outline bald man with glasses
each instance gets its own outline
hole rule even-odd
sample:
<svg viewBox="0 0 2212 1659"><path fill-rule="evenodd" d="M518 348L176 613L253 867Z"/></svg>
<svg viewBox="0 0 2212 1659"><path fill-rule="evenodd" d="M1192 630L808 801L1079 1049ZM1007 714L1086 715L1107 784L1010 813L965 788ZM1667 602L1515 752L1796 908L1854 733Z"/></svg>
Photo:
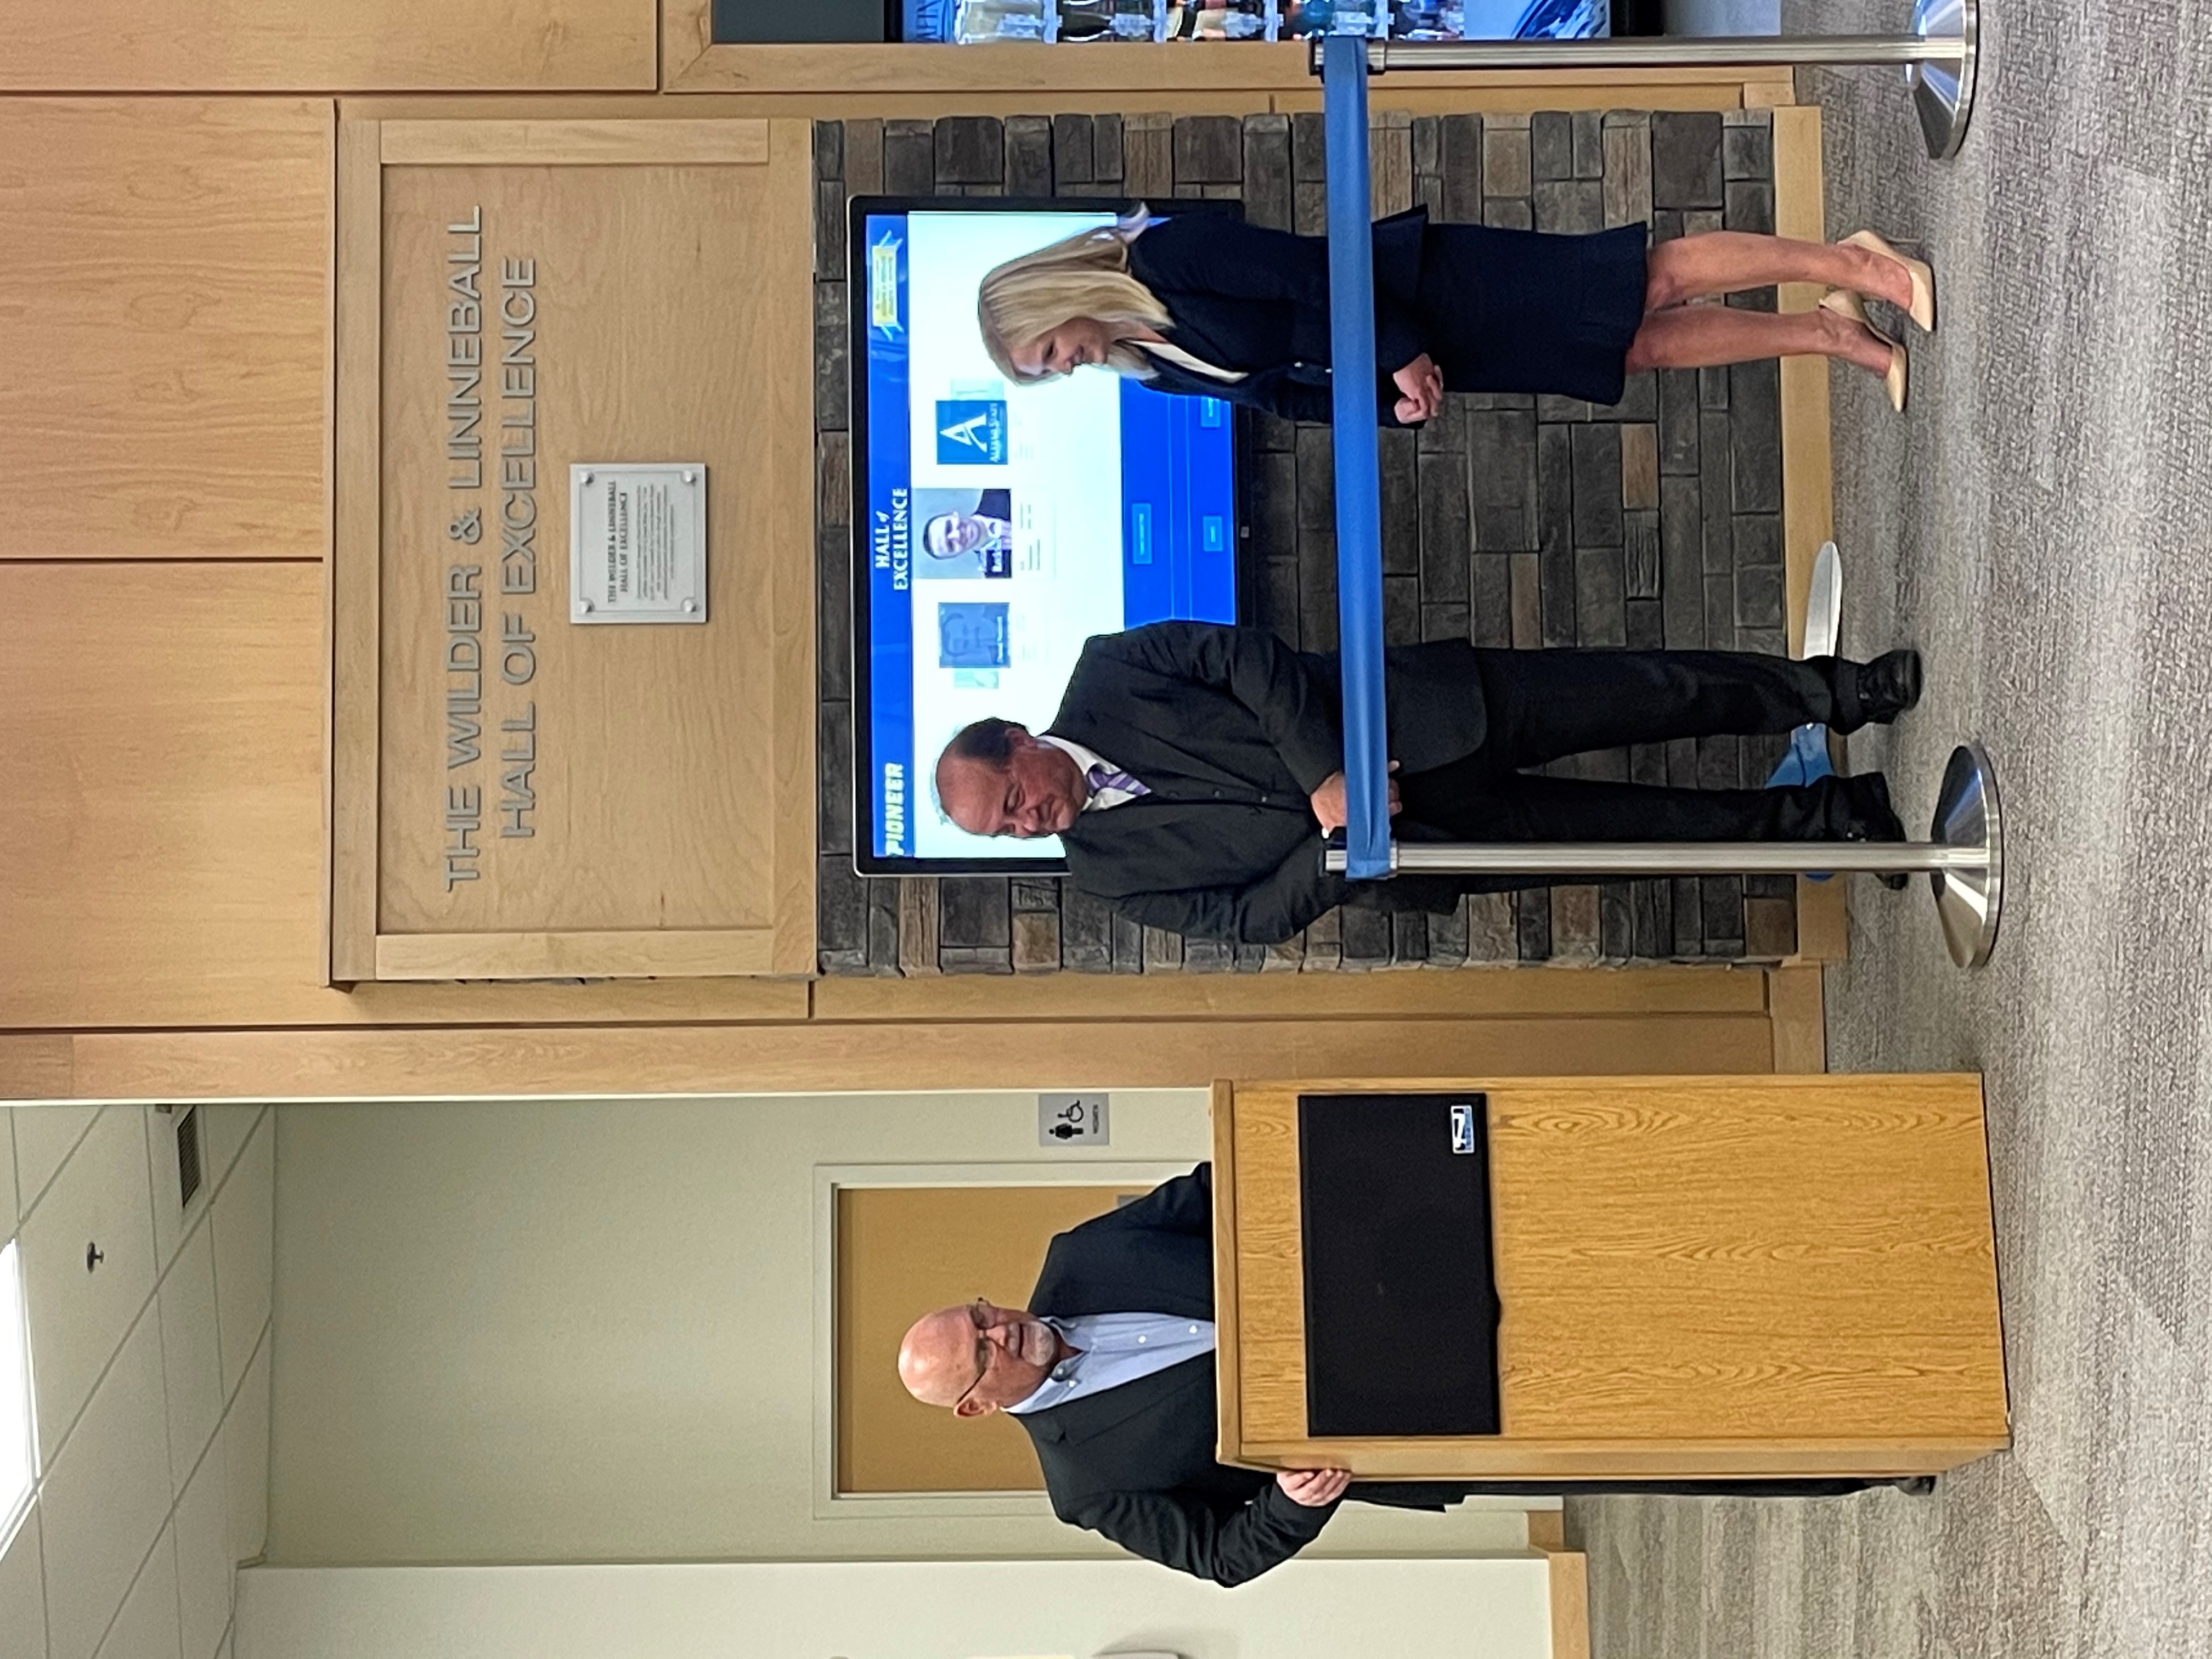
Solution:
<svg viewBox="0 0 2212 1659"><path fill-rule="evenodd" d="M1341 1470L1262 1474L1215 1461L1216 1414L1210 1164L1203 1164L1138 1200L1055 1237L1027 1310L1007 1309L982 1299L926 1315L908 1329L897 1357L900 1377L914 1398L970 1419L1002 1411L1014 1416L1032 1439L1055 1515L1148 1559L1233 1588L1289 1559L1317 1537L1341 1500L1438 1511L1473 1493L1555 1496L1559 1486L1537 1483L1355 1483ZM1826 1496L1892 1483L1924 1491L1933 1484L1836 1481L1576 1484L1572 1490L1729 1495Z"/></svg>

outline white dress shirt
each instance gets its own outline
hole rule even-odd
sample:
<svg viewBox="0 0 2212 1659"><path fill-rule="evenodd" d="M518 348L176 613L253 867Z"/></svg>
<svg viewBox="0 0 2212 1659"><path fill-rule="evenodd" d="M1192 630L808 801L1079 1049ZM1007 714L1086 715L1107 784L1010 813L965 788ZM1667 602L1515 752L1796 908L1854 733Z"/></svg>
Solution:
<svg viewBox="0 0 2212 1659"><path fill-rule="evenodd" d="M1030 1397L1005 1409L1019 1415L1045 1410L1075 1398L1085 1398L1212 1352L1217 1345L1214 1322L1149 1313L1131 1313L1074 1316L1047 1320L1078 1352L1061 1361Z"/></svg>
<svg viewBox="0 0 2212 1659"><path fill-rule="evenodd" d="M1054 735L1040 733L1037 740L1059 749L1073 759L1085 776L1088 794L1082 811L1107 810L1139 797L1135 793L1115 787L1089 789L1089 775L1094 767L1102 767L1110 772L1130 775L1109 761L1081 745Z"/></svg>

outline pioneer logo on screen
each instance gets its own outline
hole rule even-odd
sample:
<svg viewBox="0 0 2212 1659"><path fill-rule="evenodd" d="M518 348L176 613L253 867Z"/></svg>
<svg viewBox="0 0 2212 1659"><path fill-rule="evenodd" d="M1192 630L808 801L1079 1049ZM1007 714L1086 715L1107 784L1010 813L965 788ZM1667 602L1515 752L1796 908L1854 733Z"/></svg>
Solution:
<svg viewBox="0 0 2212 1659"><path fill-rule="evenodd" d="M937 459L939 464L1003 465L1007 461L1006 404L1002 400L939 400L936 405Z"/></svg>

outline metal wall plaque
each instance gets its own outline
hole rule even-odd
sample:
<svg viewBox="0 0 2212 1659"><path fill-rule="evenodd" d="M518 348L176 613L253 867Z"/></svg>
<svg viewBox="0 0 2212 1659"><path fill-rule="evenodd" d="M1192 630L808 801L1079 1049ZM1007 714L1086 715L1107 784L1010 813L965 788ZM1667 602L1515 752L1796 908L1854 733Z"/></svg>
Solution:
<svg viewBox="0 0 2212 1659"><path fill-rule="evenodd" d="M706 468L702 463L632 464L586 463L570 466L570 621L580 623L690 623L708 621Z"/></svg>

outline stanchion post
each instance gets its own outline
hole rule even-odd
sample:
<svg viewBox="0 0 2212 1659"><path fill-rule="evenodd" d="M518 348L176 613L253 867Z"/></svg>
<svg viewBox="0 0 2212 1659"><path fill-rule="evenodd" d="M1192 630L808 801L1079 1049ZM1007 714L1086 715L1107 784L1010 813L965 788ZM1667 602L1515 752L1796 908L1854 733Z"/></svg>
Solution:
<svg viewBox="0 0 2212 1659"><path fill-rule="evenodd" d="M1390 873L1387 720L1384 698L1380 481L1365 41L1356 36L1332 35L1323 40L1326 150L1340 653L1349 873L1355 879L1376 879Z"/></svg>
<svg viewBox="0 0 2212 1659"><path fill-rule="evenodd" d="M1960 966L1979 967L1989 959L1997 936L2003 897L2002 825L1993 768L1978 743L1955 749L1943 780L1928 842L1834 842L1521 843L1397 843L1389 852L1389 872L1542 878L1631 878L1697 875L1863 873L1929 875L1948 947ZM1322 854L1325 871L1350 873L1346 852L1330 848Z"/></svg>

